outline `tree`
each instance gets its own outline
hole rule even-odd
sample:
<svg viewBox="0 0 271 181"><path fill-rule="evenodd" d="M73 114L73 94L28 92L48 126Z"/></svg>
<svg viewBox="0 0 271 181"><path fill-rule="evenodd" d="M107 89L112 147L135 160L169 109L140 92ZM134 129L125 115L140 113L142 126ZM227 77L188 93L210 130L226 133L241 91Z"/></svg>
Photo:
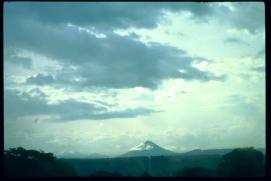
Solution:
<svg viewBox="0 0 271 181"><path fill-rule="evenodd" d="M122 175L121 174L117 172L112 172L102 171L98 171L93 173L89 176L92 177L121 177Z"/></svg>
<svg viewBox="0 0 271 181"><path fill-rule="evenodd" d="M146 171L144 171L142 175L142 177L150 177L150 174Z"/></svg>
<svg viewBox="0 0 271 181"><path fill-rule="evenodd" d="M176 173L176 176L185 177L210 177L214 175L213 170L207 169L208 168L198 167L192 167L190 168L184 168Z"/></svg>
<svg viewBox="0 0 271 181"><path fill-rule="evenodd" d="M77 175L73 169L73 168L68 165L64 162L60 161L54 157L52 153L46 153L42 151L32 150L27 150L21 147L17 147L19 148L13 148L4 151L4 165L5 175L10 176L75 176Z"/></svg>
<svg viewBox="0 0 271 181"><path fill-rule="evenodd" d="M231 152L223 156L218 166L218 172L220 176L263 176L264 174L265 162L265 158L262 152L256 150L252 147L248 148L241 148L235 149Z"/></svg>

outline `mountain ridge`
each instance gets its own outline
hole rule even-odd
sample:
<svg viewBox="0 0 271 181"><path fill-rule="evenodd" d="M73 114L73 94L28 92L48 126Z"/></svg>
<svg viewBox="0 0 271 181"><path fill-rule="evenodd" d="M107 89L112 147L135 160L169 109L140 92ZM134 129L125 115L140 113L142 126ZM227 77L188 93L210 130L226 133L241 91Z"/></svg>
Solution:
<svg viewBox="0 0 271 181"><path fill-rule="evenodd" d="M114 156L110 156L98 153L88 153L90 154L69 151L65 152L60 153L62 154L57 154L57 157L62 158L86 159L106 158L123 157L142 157L148 156L146 157L153 156L183 156L204 155L223 155L228 153L232 151L234 148L230 148L204 149L194 149L189 151L181 152L177 152L164 148L149 140L146 140L146 141L139 144L135 146L130 148L127 152L119 155ZM254 148L259 151L261 151L265 156L266 154L266 149L264 148Z"/></svg>
<svg viewBox="0 0 271 181"><path fill-rule="evenodd" d="M180 155L212 155L216 154L219 155L223 155L228 153L232 151L233 150L235 149L233 148L223 148L225 149L221 148L223 149L196 149L189 151L177 154ZM261 151L265 156L266 150L267 149L262 148L254 148L259 151Z"/></svg>
<svg viewBox="0 0 271 181"><path fill-rule="evenodd" d="M180 156L204 155L223 155L228 153L235 149L234 148L230 148L212 149L196 149L184 152L181 153L172 151L164 148L149 140L146 140L146 141L140 144L129 149L129 151L125 153L118 156L119 157L128 157L147 156ZM265 156L266 150L265 148L264 148L254 148L259 151L261 151Z"/></svg>

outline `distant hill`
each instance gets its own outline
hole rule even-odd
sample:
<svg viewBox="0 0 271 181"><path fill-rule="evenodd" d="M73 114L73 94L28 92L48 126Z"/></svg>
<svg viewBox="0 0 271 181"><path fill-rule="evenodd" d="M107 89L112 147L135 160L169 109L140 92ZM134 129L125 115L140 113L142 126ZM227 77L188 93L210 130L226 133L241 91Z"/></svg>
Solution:
<svg viewBox="0 0 271 181"><path fill-rule="evenodd" d="M256 150L261 151L265 156L266 154L266 149L264 148L256 148Z"/></svg>
<svg viewBox="0 0 271 181"><path fill-rule="evenodd" d="M234 149L208 149L204 150L198 149L194 149L196 150L187 151L189 152L179 153L179 155L224 155L232 151ZM261 151L264 155L265 153L265 149L263 148L257 148L258 151Z"/></svg>
<svg viewBox="0 0 271 181"><path fill-rule="evenodd" d="M179 153L179 155L223 155L228 153L232 151L234 149L208 149L204 150L198 149L194 149L196 150L187 151L189 152Z"/></svg>
<svg viewBox="0 0 271 181"><path fill-rule="evenodd" d="M151 141L148 140L136 146L131 148L128 152L119 156L120 157L130 157L147 156L161 156L176 155L177 153L166 149L159 146Z"/></svg>
<svg viewBox="0 0 271 181"><path fill-rule="evenodd" d="M84 159L95 158L109 158L109 156L97 153L86 154L82 153L74 152L64 152L56 156L59 158L75 158L80 159L80 158Z"/></svg>
<svg viewBox="0 0 271 181"><path fill-rule="evenodd" d="M204 150L200 149L196 149L189 151L181 153L178 153L164 148L158 145L151 141L148 140L138 145L133 147L130 149L125 153L118 156L116 157L139 157L160 156L184 156L205 155L224 155L234 150L230 148L226 149L206 149ZM56 155L56 157L61 158L65 158L70 159L68 158L75 159L89 159L108 158L112 158L112 156L109 156L98 153L94 153L88 154L76 152L68 151L67 151L60 154ZM264 148L263 148L256 148L256 150L261 151L265 156L266 152Z"/></svg>

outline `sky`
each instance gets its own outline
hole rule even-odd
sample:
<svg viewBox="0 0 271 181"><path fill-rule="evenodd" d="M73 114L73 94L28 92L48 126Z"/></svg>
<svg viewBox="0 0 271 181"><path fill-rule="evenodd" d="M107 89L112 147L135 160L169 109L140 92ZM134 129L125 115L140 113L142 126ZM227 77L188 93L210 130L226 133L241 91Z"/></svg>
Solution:
<svg viewBox="0 0 271 181"><path fill-rule="evenodd" d="M260 2L217 2L207 3L185 2L43 2L4 2L4 149L21 146L27 149L39 149L59 155L70 153L117 155L127 152L131 148L146 140L150 140L163 147L178 152L196 149L248 147L265 147L265 43L264 4Z"/></svg>

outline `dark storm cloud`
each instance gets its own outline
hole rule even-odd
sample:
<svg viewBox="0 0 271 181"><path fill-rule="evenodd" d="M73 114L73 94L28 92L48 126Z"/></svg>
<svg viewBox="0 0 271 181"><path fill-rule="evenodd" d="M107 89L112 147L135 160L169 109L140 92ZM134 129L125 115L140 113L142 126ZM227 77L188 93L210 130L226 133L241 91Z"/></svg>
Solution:
<svg viewBox="0 0 271 181"><path fill-rule="evenodd" d="M86 119L95 120L99 120L115 118L128 118L135 117L141 115L146 115L157 112L153 110L149 109L140 108L134 109L128 109L121 111L109 111L104 107L99 106L95 104L80 102L73 99L66 100L58 103L59 104L48 104L45 95L40 95L32 96L27 93L18 94L20 93L18 91L6 90L4 93L4 104L5 120L13 121L19 118L26 116L37 116L46 115L53 116L52 121L68 121ZM40 93L40 90L33 89L35 90L31 90L31 93L36 92Z"/></svg>
<svg viewBox="0 0 271 181"><path fill-rule="evenodd" d="M54 82L54 79L52 75L37 74L37 75L29 77L28 79L27 77L26 83L31 84L41 85L45 85L50 84Z"/></svg>
<svg viewBox="0 0 271 181"><path fill-rule="evenodd" d="M32 66L32 60L29 58L15 56L11 58L10 58L9 62L11 62L11 63L20 65L24 68L26 69L30 69Z"/></svg>
<svg viewBox="0 0 271 181"><path fill-rule="evenodd" d="M251 33L253 34L257 33L258 30L263 30L265 26L265 18L264 3L262 2L233 2L229 4L234 8L234 10L230 10L230 8L216 4L213 5L214 10L215 8L215 13L213 13L214 17L215 18L219 21L221 21L230 25L235 29L246 30Z"/></svg>
<svg viewBox="0 0 271 181"><path fill-rule="evenodd" d="M9 50L4 51L4 60L7 62L14 64L20 65L24 68L27 69L31 69L32 65L32 59L24 57L23 57L16 55L16 52L11 50Z"/></svg>
<svg viewBox="0 0 271 181"><path fill-rule="evenodd" d="M262 2L249 2L251 3L243 2L236 2L232 3L236 9L235 10L233 13L229 13L229 20L238 28L242 29L246 29L250 32L252 33L256 33L257 30L262 29L265 27L265 18L264 3Z"/></svg>
<svg viewBox="0 0 271 181"><path fill-rule="evenodd" d="M129 34L130 37L135 39L139 39L140 37L141 36L133 32Z"/></svg>
<svg viewBox="0 0 271 181"><path fill-rule="evenodd" d="M184 79L188 79L192 80L194 79L202 81L207 81L212 80L223 81L227 79L227 76L225 74L218 76L216 76L208 72L200 71L197 69L191 68L189 67L186 72L180 72L181 77Z"/></svg>
<svg viewBox="0 0 271 181"><path fill-rule="evenodd" d="M5 3L4 9L5 11L5 18L10 19L30 19L41 22L43 24L52 25L56 25L64 23L71 23L80 26L94 26L100 29L125 28L131 27L146 28L155 28L163 14L163 11L171 11L175 12L180 11L187 11L191 12L194 18L200 18L211 15L214 11L210 5L206 3L198 3L188 2L184 3L168 2L153 3L147 2L142 3L134 2L99 2L93 3L83 2L79 3L71 2L52 3L44 2L46 3L36 2L25 2L23 3L18 2L14 3Z"/></svg>
<svg viewBox="0 0 271 181"><path fill-rule="evenodd" d="M252 68L253 71L260 72L265 72L266 70L265 66L257 66L259 67Z"/></svg>
<svg viewBox="0 0 271 181"><path fill-rule="evenodd" d="M29 19L41 22L42 24L51 25L70 23L80 26L92 26L97 28L100 30L135 27L140 28L155 28L159 22L163 17L164 11L178 12L187 11L191 13L192 20L196 20L198 22L204 22L213 17L218 18L219 21L224 21L229 23L236 28L241 29L246 29L252 33L264 27L264 4L257 2L235 2L230 4L236 9L232 12L228 7L218 5L218 3L207 3L185 2L180 3L176 2L145 2L141 3L135 2L91 2L93 3L85 2L78 3L76 2L42 2L17 2L15 3L5 3L4 7L5 15L5 19L11 19L15 20L22 19Z"/></svg>
<svg viewBox="0 0 271 181"><path fill-rule="evenodd" d="M56 81L50 76L39 75L28 79L27 83L42 85L48 83L64 84L68 86L90 87L94 86L112 88L129 88L138 86L155 89L162 80L170 78L181 78L189 80L198 80L202 81L215 80L222 80L221 78L207 72L203 72L191 66L193 58L186 55L185 51L172 47L164 46L154 42L151 46L147 46L141 42L134 40L129 36L121 36L106 30L107 38L97 38L96 36L85 31L81 31L75 27L67 26L67 23L83 26L90 25L97 27L104 27L108 29L116 27L121 28L130 26L151 27L157 24L163 10L167 9L172 11L185 10L189 10L197 17L211 14L212 10L208 4L190 3L146 3L96 3L87 5L78 3L5 3L5 10L4 32L5 38L4 42L6 49L19 49L28 50L45 56L58 61L64 67L60 73L55 77ZM74 65L80 67L76 70L68 70L69 65ZM186 73L179 73L179 69L186 70ZM79 77L79 81L74 80Z"/></svg>
<svg viewBox="0 0 271 181"><path fill-rule="evenodd" d="M231 43L238 44L248 45L247 42L243 41L242 39L238 38L228 37L230 38L226 38L224 41L227 43Z"/></svg>
<svg viewBox="0 0 271 181"><path fill-rule="evenodd" d="M12 28L6 35L6 40L10 46L18 46L22 48L42 54L53 59L59 60L64 67L56 78L62 83L77 86L96 86L118 88L126 88L140 86L150 88L156 88L161 80L169 78L177 78L201 80L210 80L217 78L190 66L193 58L186 55L185 51L169 46L164 46L157 43L152 43L151 46L147 46L141 42L134 40L127 36L122 36L112 33L108 33L106 38L101 39L85 32L79 31L73 27L44 27L36 22L26 22L19 27L22 31L15 33ZM68 70L69 65L74 65L80 67L76 70ZM178 71L179 68L188 70L185 75L180 74ZM40 77L30 79L32 83L43 78L41 75ZM81 77L83 81L77 82L71 80L77 77Z"/></svg>
<svg viewBox="0 0 271 181"><path fill-rule="evenodd" d="M100 120L118 118L132 118L143 115L148 115L152 113L161 112L159 111L155 111L151 109L139 108L135 108L137 109L128 109L121 111L112 111L101 113L93 114L95 113L83 114L70 114L72 115L67 114L63 114L59 120L65 120L69 121L70 120L87 119Z"/></svg>

